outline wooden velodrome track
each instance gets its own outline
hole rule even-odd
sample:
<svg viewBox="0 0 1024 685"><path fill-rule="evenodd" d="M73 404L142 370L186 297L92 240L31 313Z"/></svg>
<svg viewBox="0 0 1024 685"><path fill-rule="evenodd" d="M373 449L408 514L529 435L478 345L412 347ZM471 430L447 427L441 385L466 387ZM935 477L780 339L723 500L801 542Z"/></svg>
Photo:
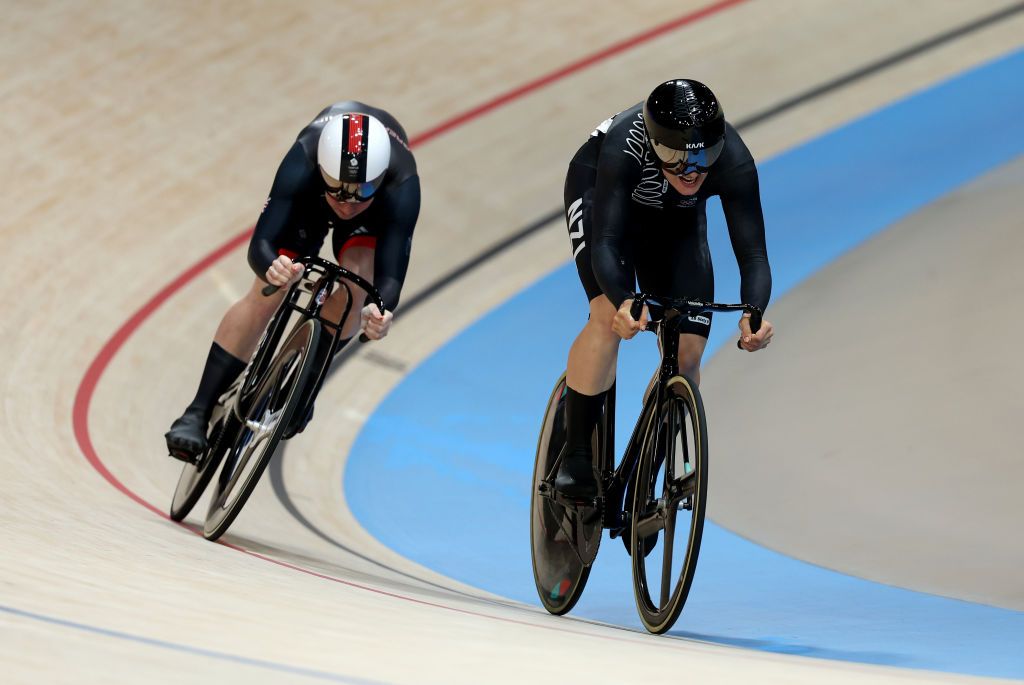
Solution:
<svg viewBox="0 0 1024 685"><path fill-rule="evenodd" d="M333 99L358 98L391 110L413 136L425 194L405 299L559 207L565 162L596 122L641 98L659 80L684 74L713 84L733 120L745 119L839 76L1011 5L1006 0L890 2L736 1L593 3L532 1L492 7L482 3L8 2L0 15L3 191L3 378L0 540L0 649L4 682L174 682L201 677L250 682L329 680L358 683L555 682L584 672L594 682L630 682L668 672L684 672L696 682L778 682L959 681L967 678L774 655L676 639L658 639L613 627L549 617L537 608L514 605L438 576L396 555L366 534L346 510L339 487L345 452L366 416L406 370L475 318L568 258L560 217L467 273L399 319L389 340L352 357L326 388L317 407L337 406L338 420L313 422L275 476L292 510L264 482L222 545L212 544L154 514L165 509L179 468L163 456L161 433L191 395L201 361L223 309L251 282L240 236L255 219L281 156L303 124ZM1017 13L773 116L743 133L756 158L768 157L893 100L1021 45L1024 21ZM743 531L745 511L721 511Z"/></svg>

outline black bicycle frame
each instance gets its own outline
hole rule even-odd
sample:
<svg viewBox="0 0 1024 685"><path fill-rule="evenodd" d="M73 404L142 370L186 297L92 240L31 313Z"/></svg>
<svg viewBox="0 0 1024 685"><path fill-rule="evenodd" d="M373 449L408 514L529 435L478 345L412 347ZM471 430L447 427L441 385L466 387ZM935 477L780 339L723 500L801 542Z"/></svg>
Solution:
<svg viewBox="0 0 1024 685"><path fill-rule="evenodd" d="M647 330L658 334L662 357L656 382L648 396L625 449L622 459L613 472L610 467L614 457L614 444L611 440L604 442L610 453L602 456L602 476L604 488L604 527L610 529L612 539L621 534L629 527L629 512L625 511L625 497L638 463L643 437L658 408L666 399L668 381L679 374L678 349L680 324L689 317L708 312L722 312L741 311L751 314L751 331L756 332L761 326L762 312L757 306L742 304L719 304L686 299L666 298L645 294L636 294L633 299L631 315L638 320L645 305L652 305L664 311L662 318L648 323ZM613 435L614 415L610 412L603 419L609 424L603 427L609 436Z"/></svg>
<svg viewBox="0 0 1024 685"><path fill-rule="evenodd" d="M297 409L296 416L306 416L321 388L341 339L341 331L351 312L353 301L352 291L349 282L353 283L365 291L380 311L384 312L383 300L373 284L357 274L345 268L316 256L297 257L293 262L304 267L303 277L290 286L289 290L264 334L267 339L260 342L258 357L247 372L254 372L244 380L236 402L236 414L242 417L245 401L254 387L248 381L261 375L259 366L276 351L282 334L293 312L297 312L300 316L293 329L311 319L317 319L322 325L334 327L334 333L331 338L328 354L322 357L325 361L318 373L312 392L307 393L305 405ZM337 284L347 291L347 301L339 321L331 321L321 314L322 309ZM279 286L267 285L261 291L264 296L269 296L279 291ZM304 305L297 303L304 292L309 293L310 297ZM359 338L365 342L365 335Z"/></svg>

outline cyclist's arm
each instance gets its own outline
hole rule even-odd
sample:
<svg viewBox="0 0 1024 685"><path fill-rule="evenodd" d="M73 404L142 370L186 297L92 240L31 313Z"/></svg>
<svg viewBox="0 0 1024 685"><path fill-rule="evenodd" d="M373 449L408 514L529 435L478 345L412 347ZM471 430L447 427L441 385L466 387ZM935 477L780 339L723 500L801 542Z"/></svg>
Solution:
<svg viewBox="0 0 1024 685"><path fill-rule="evenodd" d="M758 179L755 164L751 158L730 171L728 181L723 184L720 195L733 249L737 259L741 278L741 300L765 309L770 299L772 283L771 271L767 255L763 214L760 200Z"/></svg>
<svg viewBox="0 0 1024 685"><path fill-rule="evenodd" d="M394 311L397 306L406 275L411 254L412 238L420 207L420 185L418 176L411 176L397 186L388 189L386 198L388 210L385 214L384 225L377 240L374 261L374 285L380 293L387 310Z"/></svg>
<svg viewBox="0 0 1024 685"><path fill-rule="evenodd" d="M296 200L300 193L314 181L315 167L306 156L300 144L296 142L287 153L278 170L265 206L257 222L248 250L248 259L250 266L258 277L265 280L267 270L278 255L276 246L280 238L292 221L296 205Z"/></svg>
<svg viewBox="0 0 1024 685"><path fill-rule="evenodd" d="M602 150L602 158L598 168L594 194L592 235L594 243L592 247L592 268L599 286L617 310L635 289L635 278L631 266L623 257L630 211L629 185L621 179L622 165L633 164L616 148L606 144Z"/></svg>

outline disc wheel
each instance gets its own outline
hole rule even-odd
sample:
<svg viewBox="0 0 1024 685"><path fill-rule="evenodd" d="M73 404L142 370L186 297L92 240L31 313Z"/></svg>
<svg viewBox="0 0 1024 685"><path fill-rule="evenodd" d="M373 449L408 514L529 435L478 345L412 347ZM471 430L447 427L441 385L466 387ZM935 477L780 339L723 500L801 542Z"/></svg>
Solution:
<svg viewBox="0 0 1024 685"><path fill-rule="evenodd" d="M302 391L310 380L315 364L315 351L320 325L316 320L309 320L296 328L269 365L263 378L254 384L255 389L246 404L245 414L231 447L227 450L225 462L213 493L204 528L204 536L213 541L223 535L241 510L273 455L302 398Z"/></svg>
<svg viewBox="0 0 1024 685"><path fill-rule="evenodd" d="M560 616L571 610L582 594L598 549L603 529L600 509L592 506L574 505L564 506L555 499L552 484L559 465L566 439L565 422L565 404L566 384L564 374L556 384L546 408L537 447L531 501L531 555L536 588L541 602L547 611ZM599 454L600 444L595 444L595 454Z"/></svg>
<svg viewBox="0 0 1024 685"><path fill-rule="evenodd" d="M660 634L670 629L682 610L695 574L703 527L707 496L707 436L705 415L700 395L694 384L686 376L675 376L668 382L666 398L647 430L634 485L630 534L635 600L641 620L649 632Z"/></svg>

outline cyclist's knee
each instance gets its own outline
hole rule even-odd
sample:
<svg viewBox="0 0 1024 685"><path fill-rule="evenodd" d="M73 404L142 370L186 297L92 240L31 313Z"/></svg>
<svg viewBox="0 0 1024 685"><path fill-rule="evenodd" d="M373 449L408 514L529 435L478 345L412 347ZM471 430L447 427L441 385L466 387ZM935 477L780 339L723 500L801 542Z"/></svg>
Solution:
<svg viewBox="0 0 1024 685"><path fill-rule="evenodd" d="M277 292L269 296L263 295L262 290L268 284L257 277L250 288L241 299L238 304L244 307L253 314L257 316L269 316L273 314L287 291L287 288L282 288Z"/></svg>
<svg viewBox="0 0 1024 685"><path fill-rule="evenodd" d="M687 334L681 334L679 342L678 357L680 371L695 379L699 374L702 357L707 341L707 339L697 335Z"/></svg>
<svg viewBox="0 0 1024 685"><path fill-rule="evenodd" d="M375 248L361 246L346 247L339 256L339 265L343 268L372 283L374 276L374 268ZM352 290L354 305L361 307L366 295L365 291L354 283L349 282L349 286ZM344 288L339 288L332 297L336 303L344 303L346 299L346 292Z"/></svg>
<svg viewBox="0 0 1024 685"><path fill-rule="evenodd" d="M591 300L589 309L590 313L587 325L592 334L601 336L618 342L619 338L612 329L612 322L616 312L616 308L605 295L601 295Z"/></svg>
<svg viewBox="0 0 1024 685"><path fill-rule="evenodd" d="M347 248L340 254L339 265L352 272L371 282L373 280L375 249L369 247L358 246Z"/></svg>

